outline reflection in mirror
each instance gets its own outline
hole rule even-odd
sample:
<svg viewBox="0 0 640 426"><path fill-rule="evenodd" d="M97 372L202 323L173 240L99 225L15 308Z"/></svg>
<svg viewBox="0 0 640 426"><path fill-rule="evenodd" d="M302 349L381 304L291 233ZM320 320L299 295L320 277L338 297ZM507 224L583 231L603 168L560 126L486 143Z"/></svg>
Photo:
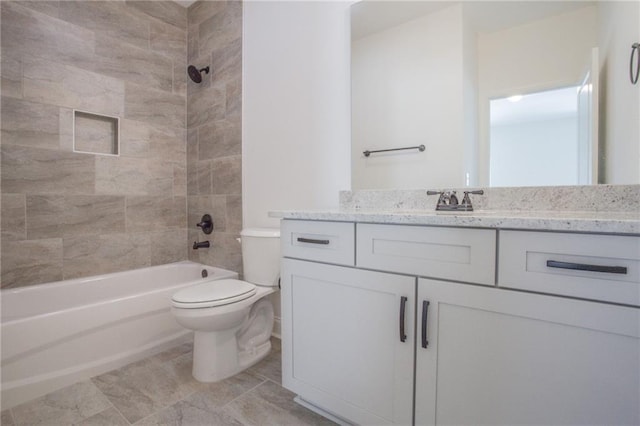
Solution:
<svg viewBox="0 0 640 426"><path fill-rule="evenodd" d="M516 95L504 98L490 100L490 186L506 187L519 186L575 185L589 183L585 181L587 176L580 176L579 171L588 167L589 157L579 155L578 126L578 104L579 86L558 89L524 95Z"/></svg>
<svg viewBox="0 0 640 426"><path fill-rule="evenodd" d="M434 187L555 185L601 183L640 184L640 90L628 82L629 47L640 37L640 3L611 1L497 2L490 1L440 2L364 1L352 5L352 189L415 188ZM544 148L534 162L559 170L571 170L572 183L562 173L528 172L546 178L556 173L557 179L523 181L507 172L509 163L516 164L517 160L506 157L508 151L494 152L493 131L491 121L491 101L519 94L546 92L552 89L573 87L582 86L573 106L582 105L570 133L580 135L582 142L564 143L563 147L573 146L571 163L559 164L552 149ZM427 146L425 152L403 151L385 153L364 157L363 151L421 145ZM499 179L493 169L498 163L503 169ZM550 146L550 140L539 139L540 144ZM499 135L504 146L505 131ZM516 140L511 131L510 141Z"/></svg>

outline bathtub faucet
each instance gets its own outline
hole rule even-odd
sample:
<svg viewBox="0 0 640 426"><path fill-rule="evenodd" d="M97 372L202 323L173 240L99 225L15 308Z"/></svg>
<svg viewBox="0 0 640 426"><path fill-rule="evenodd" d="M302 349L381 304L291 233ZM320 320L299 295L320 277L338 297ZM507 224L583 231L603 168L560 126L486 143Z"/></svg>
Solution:
<svg viewBox="0 0 640 426"><path fill-rule="evenodd" d="M208 241L204 241L200 242L194 242L193 247L194 250L196 250L200 248L209 248L210 246L210 242Z"/></svg>

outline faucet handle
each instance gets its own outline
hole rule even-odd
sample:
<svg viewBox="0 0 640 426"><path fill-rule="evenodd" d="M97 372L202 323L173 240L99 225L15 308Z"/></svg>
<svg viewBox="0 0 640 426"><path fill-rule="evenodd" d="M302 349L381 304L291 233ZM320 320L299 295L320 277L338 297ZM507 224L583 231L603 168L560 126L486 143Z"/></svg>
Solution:
<svg viewBox="0 0 640 426"><path fill-rule="evenodd" d="M473 211L473 208L469 194L483 195L485 191L481 190L475 190L473 191L464 191L464 196L462 201L462 205L468 207L469 211Z"/></svg>

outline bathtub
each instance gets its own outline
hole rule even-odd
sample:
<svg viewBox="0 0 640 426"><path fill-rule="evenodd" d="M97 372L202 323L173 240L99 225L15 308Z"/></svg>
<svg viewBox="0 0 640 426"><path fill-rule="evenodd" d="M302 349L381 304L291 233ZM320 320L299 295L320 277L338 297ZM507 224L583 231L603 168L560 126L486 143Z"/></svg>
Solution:
<svg viewBox="0 0 640 426"><path fill-rule="evenodd" d="M234 272L185 261L165 265L1 291L1 399L3 410L74 383L125 365L191 339L193 334L177 324L170 311L170 296L181 288L211 279L238 278ZM202 270L207 270L208 278L202 278Z"/></svg>

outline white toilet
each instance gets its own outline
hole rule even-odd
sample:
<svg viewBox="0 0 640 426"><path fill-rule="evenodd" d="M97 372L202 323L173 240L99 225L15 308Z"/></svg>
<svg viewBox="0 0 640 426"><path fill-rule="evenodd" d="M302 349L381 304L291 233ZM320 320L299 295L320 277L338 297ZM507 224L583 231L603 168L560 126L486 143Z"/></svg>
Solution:
<svg viewBox="0 0 640 426"><path fill-rule="evenodd" d="M257 363L267 355L271 348L270 338L274 321L273 306L266 296L276 291L278 287L280 260L280 233L278 229L256 229L244 229L241 233L241 239L245 281L232 279L214 280L195 285L175 293L172 297L172 311L178 323L184 327L195 331L193 354L193 375L196 380L203 382L215 382L233 375Z"/></svg>

